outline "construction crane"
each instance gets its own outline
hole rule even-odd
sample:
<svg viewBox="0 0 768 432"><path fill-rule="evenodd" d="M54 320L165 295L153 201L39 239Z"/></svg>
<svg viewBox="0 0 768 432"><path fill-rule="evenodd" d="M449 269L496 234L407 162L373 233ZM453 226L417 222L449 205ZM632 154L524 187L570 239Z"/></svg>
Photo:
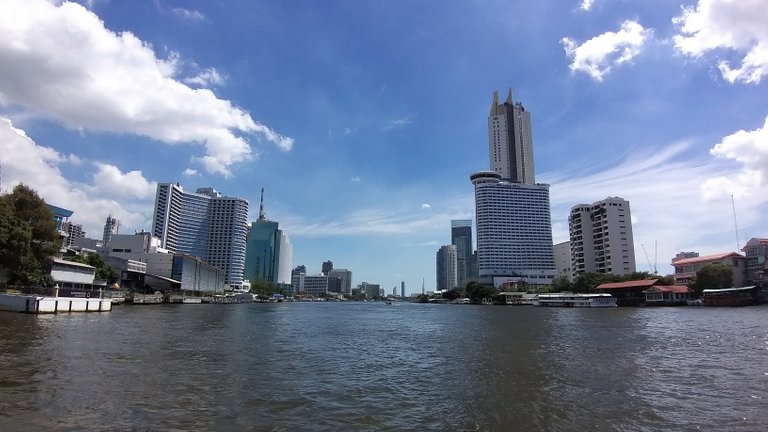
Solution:
<svg viewBox="0 0 768 432"><path fill-rule="evenodd" d="M657 274L656 264L652 265L649 258L645 247L644 244L641 244L642 248L649 266L649 267L654 275Z"/></svg>

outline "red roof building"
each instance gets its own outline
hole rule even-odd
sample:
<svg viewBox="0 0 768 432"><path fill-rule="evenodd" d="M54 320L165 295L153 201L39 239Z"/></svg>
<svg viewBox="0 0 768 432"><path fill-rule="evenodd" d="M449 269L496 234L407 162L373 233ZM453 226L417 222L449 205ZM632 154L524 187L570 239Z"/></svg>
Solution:
<svg viewBox="0 0 768 432"><path fill-rule="evenodd" d="M617 299L617 306L636 306L645 302L645 296L644 291L658 283L659 279L649 279L645 280L637 280L624 282L608 283L601 284L596 288L598 292L610 294Z"/></svg>
<svg viewBox="0 0 768 432"><path fill-rule="evenodd" d="M646 305L685 305L692 297L692 290L686 286L670 286L656 285L649 288L644 291Z"/></svg>
<svg viewBox="0 0 768 432"><path fill-rule="evenodd" d="M733 274L732 282L734 286L742 286L745 279L745 274L746 260L744 256L735 252L724 253L672 260L671 265L675 267L674 279L674 285L688 285L696 272L706 265L713 264L724 264L732 268Z"/></svg>

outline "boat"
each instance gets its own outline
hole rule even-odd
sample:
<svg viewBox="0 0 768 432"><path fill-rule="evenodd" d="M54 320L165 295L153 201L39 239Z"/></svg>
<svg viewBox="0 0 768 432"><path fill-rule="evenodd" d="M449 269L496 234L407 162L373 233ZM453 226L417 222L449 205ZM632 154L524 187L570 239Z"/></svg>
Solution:
<svg viewBox="0 0 768 432"><path fill-rule="evenodd" d="M758 286L748 286L746 287L739 287L719 289L703 289L702 294L701 301L704 306L742 306L753 305L757 303L758 290Z"/></svg>
<svg viewBox="0 0 768 432"><path fill-rule="evenodd" d="M157 291L153 294L146 294L134 293L133 298L133 304L160 304L164 302L164 297L162 293Z"/></svg>
<svg viewBox="0 0 768 432"><path fill-rule="evenodd" d="M616 307L617 303L616 298L606 293L574 293L564 292L562 293L555 293L539 294L533 301L533 306L558 307Z"/></svg>

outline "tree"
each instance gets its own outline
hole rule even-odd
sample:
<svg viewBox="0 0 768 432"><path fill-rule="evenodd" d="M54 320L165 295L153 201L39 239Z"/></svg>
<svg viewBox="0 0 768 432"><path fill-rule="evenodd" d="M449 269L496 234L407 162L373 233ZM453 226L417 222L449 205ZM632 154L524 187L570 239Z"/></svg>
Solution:
<svg viewBox="0 0 768 432"><path fill-rule="evenodd" d="M552 292L562 292L571 290L571 284L567 277L559 277L553 281L552 286Z"/></svg>
<svg viewBox="0 0 768 432"><path fill-rule="evenodd" d="M704 289L718 289L731 287L733 282L733 275L731 267L725 264L719 263L712 263L704 266L696 272L694 280L690 286L695 291L697 295L700 295Z"/></svg>
<svg viewBox="0 0 768 432"><path fill-rule="evenodd" d="M105 280L110 284L118 280L118 274L106 263L101 255L97 253L89 253L66 258L67 260L81 263L89 265L95 268L95 278Z"/></svg>
<svg viewBox="0 0 768 432"><path fill-rule="evenodd" d="M459 289L455 288L444 292L441 297L449 301L450 301L454 300L463 296L463 292Z"/></svg>
<svg viewBox="0 0 768 432"><path fill-rule="evenodd" d="M596 287L603 283L610 282L614 279L613 275L608 275L600 273L587 272L578 275L572 286L572 291L576 293L592 293L596 292Z"/></svg>
<svg viewBox="0 0 768 432"><path fill-rule="evenodd" d="M465 289L467 297L471 300L472 303L477 303L481 302L485 298L492 298L499 292L495 287L481 284L476 282L471 282L466 285L466 289Z"/></svg>
<svg viewBox="0 0 768 432"><path fill-rule="evenodd" d="M269 281L262 279L257 279L251 283L251 287L250 292L257 295L262 298L268 298L274 294L278 292L277 285Z"/></svg>
<svg viewBox="0 0 768 432"><path fill-rule="evenodd" d="M0 266L8 270L8 283L30 286L52 286L53 281L50 275L53 257L60 249L60 238L50 209L34 190L20 183L15 187L12 193L0 197Z"/></svg>

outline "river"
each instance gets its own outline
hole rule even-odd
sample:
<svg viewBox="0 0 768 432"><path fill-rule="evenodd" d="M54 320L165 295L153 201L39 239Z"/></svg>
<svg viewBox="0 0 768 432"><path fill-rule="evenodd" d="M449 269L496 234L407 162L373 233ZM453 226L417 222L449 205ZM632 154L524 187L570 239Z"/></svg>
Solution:
<svg viewBox="0 0 768 432"><path fill-rule="evenodd" d="M768 430L768 306L736 308L679 307L667 308L561 309L551 308L363 302L201 305L116 306L112 312L46 315L0 312L0 431L162 430L283 431L549 431Z"/></svg>

